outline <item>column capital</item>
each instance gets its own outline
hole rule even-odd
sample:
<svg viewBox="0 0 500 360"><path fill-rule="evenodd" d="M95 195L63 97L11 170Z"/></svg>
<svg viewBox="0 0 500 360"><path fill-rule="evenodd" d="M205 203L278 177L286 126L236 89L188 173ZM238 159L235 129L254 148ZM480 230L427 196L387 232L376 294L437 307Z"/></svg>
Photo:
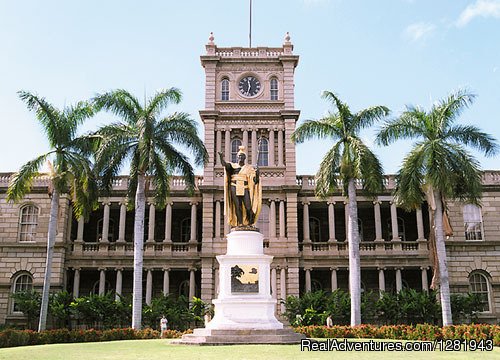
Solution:
<svg viewBox="0 0 500 360"><path fill-rule="evenodd" d="M337 271L340 269L337 267L330 267L330 271Z"/></svg>
<svg viewBox="0 0 500 360"><path fill-rule="evenodd" d="M310 201L305 200L305 201L300 202L303 204L301 205L308 205L306 206L310 205Z"/></svg>
<svg viewBox="0 0 500 360"><path fill-rule="evenodd" d="M429 270L429 267L427 266L423 266L419 268L422 270Z"/></svg>
<svg viewBox="0 0 500 360"><path fill-rule="evenodd" d="M188 269L191 273L193 271L194 272L198 270L197 268L193 266L194 267L189 267Z"/></svg>
<svg viewBox="0 0 500 360"><path fill-rule="evenodd" d="M373 201L373 205L381 205L382 201L378 199L377 199Z"/></svg>
<svg viewBox="0 0 500 360"><path fill-rule="evenodd" d="M310 266L306 266L308 267L304 267L304 271L311 271L314 269Z"/></svg>
<svg viewBox="0 0 500 360"><path fill-rule="evenodd" d="M168 201L164 204L167 206L168 205L173 206L174 202L172 201Z"/></svg>
<svg viewBox="0 0 500 360"><path fill-rule="evenodd" d="M119 267L115 268L115 271L122 271L125 269L122 267Z"/></svg>
<svg viewBox="0 0 500 360"><path fill-rule="evenodd" d="M121 199L119 202L119 205L122 206L128 206L128 198L123 198L125 199Z"/></svg>
<svg viewBox="0 0 500 360"><path fill-rule="evenodd" d="M156 206L156 201L154 200L149 200L148 199L147 204L151 206Z"/></svg>
<svg viewBox="0 0 500 360"><path fill-rule="evenodd" d="M73 267L72 269L75 271L81 271L81 267Z"/></svg>
<svg viewBox="0 0 500 360"><path fill-rule="evenodd" d="M330 199L328 200L327 201L327 205L335 205L336 203L337 202L331 199Z"/></svg>
<svg viewBox="0 0 500 360"><path fill-rule="evenodd" d="M388 268L384 267L377 267L377 270L380 271L380 270L384 271Z"/></svg>
<svg viewBox="0 0 500 360"><path fill-rule="evenodd" d="M162 269L164 272L170 272L171 270L171 268L170 267L167 267Z"/></svg>
<svg viewBox="0 0 500 360"><path fill-rule="evenodd" d="M98 271L105 271L108 269L105 267L100 267L99 266Z"/></svg>
<svg viewBox="0 0 500 360"><path fill-rule="evenodd" d="M200 203L197 201L190 201L189 204L191 206L196 206Z"/></svg>
<svg viewBox="0 0 500 360"><path fill-rule="evenodd" d="M111 200L110 202L109 198L106 198L101 201L102 205L106 206L104 205L110 206L111 204Z"/></svg>
<svg viewBox="0 0 500 360"><path fill-rule="evenodd" d="M404 270L404 267L394 267L394 270Z"/></svg>

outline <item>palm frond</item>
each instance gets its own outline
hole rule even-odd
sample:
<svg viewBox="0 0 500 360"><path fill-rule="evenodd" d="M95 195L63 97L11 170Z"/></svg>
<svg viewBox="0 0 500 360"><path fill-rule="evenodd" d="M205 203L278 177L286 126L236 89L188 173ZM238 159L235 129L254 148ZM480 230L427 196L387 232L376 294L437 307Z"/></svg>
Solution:
<svg viewBox="0 0 500 360"><path fill-rule="evenodd" d="M352 115L349 108L347 104L341 101L339 97L334 93L330 91L323 91L322 95L321 97L331 102L336 107L341 118L346 119L346 120L352 116Z"/></svg>
<svg viewBox="0 0 500 360"><path fill-rule="evenodd" d="M431 112L436 123L436 128L440 128L443 131L448 128L457 117L462 113L464 109L469 107L473 102L476 96L476 95L469 93L464 89L461 89L456 91L451 94L446 98L439 101L438 104L432 107Z"/></svg>
<svg viewBox="0 0 500 360"><path fill-rule="evenodd" d="M122 89L118 89L107 93L97 95L91 100L96 111L104 110L109 111L116 115L121 117L129 123L135 123L139 113L143 111L142 107L137 99L127 91Z"/></svg>
<svg viewBox="0 0 500 360"><path fill-rule="evenodd" d="M353 117L353 122L352 126L353 132L357 132L360 130L373 125L375 122L380 120L389 115L390 111L386 106L373 106L362 110L356 113Z"/></svg>
<svg viewBox="0 0 500 360"><path fill-rule="evenodd" d="M20 168L19 172L15 173L11 178L7 191L7 201L12 201L16 202L22 199L26 193L30 191L32 184L35 178L39 175L38 171L49 155L54 152L50 152L45 154L41 155L34 159L26 163Z"/></svg>
<svg viewBox="0 0 500 360"><path fill-rule="evenodd" d="M166 201L168 195L170 190L170 181L171 177L167 170L165 162L159 154L155 152L153 152L152 180L155 186L155 195L156 205L158 209L164 208Z"/></svg>
<svg viewBox="0 0 500 360"><path fill-rule="evenodd" d="M423 187L425 183L425 168L426 148L424 143L418 143L404 159L401 167L396 176L396 188L394 194L394 198L398 206L411 210L419 207L425 199L425 194L423 190Z"/></svg>
<svg viewBox="0 0 500 360"><path fill-rule="evenodd" d="M478 127L471 125L456 125L447 129L447 131L443 134L443 138L451 140L477 149L485 153L486 156L492 156L497 153L499 148L496 139L491 135L481 131Z"/></svg>
<svg viewBox="0 0 500 360"><path fill-rule="evenodd" d="M409 139L421 136L426 132L424 122L423 124L426 113L420 109L410 107L404 112L402 114L399 118L386 121L379 130L375 140L377 144L386 146L393 142L403 139Z"/></svg>
<svg viewBox="0 0 500 360"><path fill-rule="evenodd" d="M329 138L335 140L342 138L342 128L338 126L340 125L338 121L337 123L334 118L329 117L327 118L323 118L319 120L308 120L303 123L293 132L291 136L291 140L295 143L301 143L308 139L318 138L320 139L325 138Z"/></svg>
<svg viewBox="0 0 500 360"><path fill-rule="evenodd" d="M179 104L182 98L182 94L180 90L173 87L168 89L164 89L157 92L147 101L147 106L145 112L149 116L158 117L161 113L170 104Z"/></svg>
<svg viewBox="0 0 500 360"><path fill-rule="evenodd" d="M371 196L381 192L383 189L383 182L384 178L382 165L376 155L357 137L350 137L349 145L353 152L354 158L352 162L353 164L353 174L356 179L362 179L363 187Z"/></svg>
<svg viewBox="0 0 500 360"><path fill-rule="evenodd" d="M338 141L327 153L323 159L321 163L318 171L316 175L316 195L321 198L324 198L330 195L338 187L338 183L340 167L340 154L343 143Z"/></svg>

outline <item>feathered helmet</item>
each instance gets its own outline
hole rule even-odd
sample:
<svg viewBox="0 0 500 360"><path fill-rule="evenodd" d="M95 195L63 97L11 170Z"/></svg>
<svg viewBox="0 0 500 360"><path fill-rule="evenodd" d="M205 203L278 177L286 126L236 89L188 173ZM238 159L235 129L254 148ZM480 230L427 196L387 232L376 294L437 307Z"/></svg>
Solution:
<svg viewBox="0 0 500 360"><path fill-rule="evenodd" d="M239 152L238 150L237 156L241 155L239 154L244 154L246 158L247 155L245 151L245 146L239 146Z"/></svg>

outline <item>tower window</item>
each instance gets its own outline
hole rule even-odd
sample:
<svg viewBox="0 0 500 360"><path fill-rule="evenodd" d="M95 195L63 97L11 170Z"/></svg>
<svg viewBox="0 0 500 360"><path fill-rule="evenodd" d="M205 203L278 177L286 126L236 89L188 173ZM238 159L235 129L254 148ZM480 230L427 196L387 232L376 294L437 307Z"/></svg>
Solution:
<svg viewBox="0 0 500 360"><path fill-rule="evenodd" d="M269 164L269 151L268 140L264 138L261 138L259 142L258 148L259 152L258 157L258 165L261 166L268 166Z"/></svg>
<svg viewBox="0 0 500 360"><path fill-rule="evenodd" d="M239 150L239 148L242 144L241 140L239 139L233 139L231 142L231 162L235 163L238 161L237 158L237 154Z"/></svg>
<svg viewBox="0 0 500 360"><path fill-rule="evenodd" d="M225 101L229 100L229 80L225 78L225 79L222 80L221 85L221 100Z"/></svg>
<svg viewBox="0 0 500 360"><path fill-rule="evenodd" d="M271 100L278 100L278 81L276 78L272 78L270 81L270 96Z"/></svg>

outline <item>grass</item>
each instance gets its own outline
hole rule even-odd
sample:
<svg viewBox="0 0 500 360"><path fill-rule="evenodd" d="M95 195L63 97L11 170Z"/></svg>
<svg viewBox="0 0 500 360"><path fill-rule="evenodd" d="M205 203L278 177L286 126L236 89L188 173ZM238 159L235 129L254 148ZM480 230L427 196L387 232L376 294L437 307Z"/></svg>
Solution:
<svg viewBox="0 0 500 360"><path fill-rule="evenodd" d="M183 359L190 360L199 359L208 360L215 359L219 360L238 359L332 359L373 359L376 354L368 352L314 352L300 351L300 345L248 345L226 346L196 346L172 345L169 340L130 340L122 341L91 343L63 344L57 344L0 349L0 359L11 360L91 360L95 359L102 360L166 360ZM405 360L420 359L424 357L428 360L435 359L500 359L500 348L496 348L491 352L412 352L404 353ZM387 352L383 354L384 360L396 359L401 360L401 352Z"/></svg>

